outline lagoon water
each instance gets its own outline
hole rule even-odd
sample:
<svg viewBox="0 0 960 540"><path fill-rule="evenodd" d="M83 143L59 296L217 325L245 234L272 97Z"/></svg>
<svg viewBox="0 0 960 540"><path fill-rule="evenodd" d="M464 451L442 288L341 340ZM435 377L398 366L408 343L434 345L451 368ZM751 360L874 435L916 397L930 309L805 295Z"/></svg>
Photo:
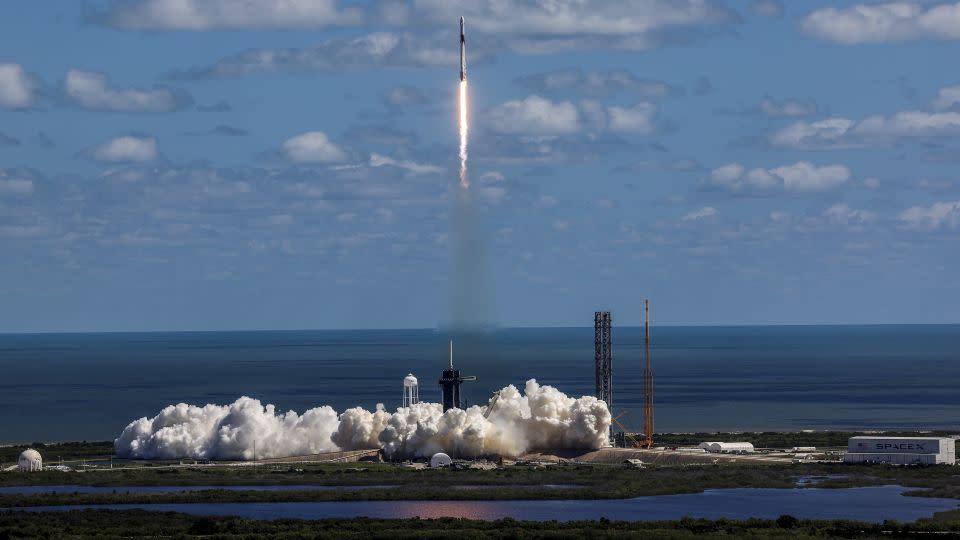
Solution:
<svg viewBox="0 0 960 540"><path fill-rule="evenodd" d="M198 515L225 515L256 519L312 519L365 517L378 518L429 518L452 517L487 520L509 517L520 520L543 521L552 520L563 521L608 519L633 521L672 520L687 517L714 519L776 518L785 514L806 519L848 519L871 522L889 520L912 521L958 507L957 500L901 496L908 489L898 486L872 487L844 489L738 489L710 490L702 493L644 497L614 500L443 501L384 501L285 503L217 503L38 507L18 509L28 511L61 511L86 508L123 509L141 508L161 512L175 511Z"/></svg>
<svg viewBox="0 0 960 540"><path fill-rule="evenodd" d="M245 394L296 412L327 403L339 411L358 405L371 408L380 401L390 408L399 406L402 378L410 371L420 378L422 400L438 400L437 378L446 361L447 335L431 330L359 331L180 332L77 334L0 334L0 443L15 442L113 439L134 418L155 415L163 406L177 402L224 404ZM910 325L902 326L654 327L653 352L658 431L835 429L854 428L960 429L960 395L955 388L960 376L960 325ZM594 393L593 328L553 328L549 329L501 329L484 336L457 340L456 366L480 380L463 385L469 403L483 403L494 389L535 378L575 396ZM642 335L639 328L614 328L614 410L629 412L623 419L630 427L641 423Z"/></svg>

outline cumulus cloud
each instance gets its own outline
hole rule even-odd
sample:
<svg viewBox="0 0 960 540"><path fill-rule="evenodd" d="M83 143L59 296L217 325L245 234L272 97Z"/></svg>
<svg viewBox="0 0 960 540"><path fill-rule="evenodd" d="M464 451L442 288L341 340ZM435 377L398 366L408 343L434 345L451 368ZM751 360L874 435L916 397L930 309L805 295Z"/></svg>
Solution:
<svg viewBox="0 0 960 540"><path fill-rule="evenodd" d="M313 28L357 24L363 21L363 13L359 8L345 6L339 0L284 0L280 2L272 0L176 0L133 0L113 3L108 10L95 15L94 19L115 27L140 30L191 30L292 28Z"/></svg>
<svg viewBox="0 0 960 540"><path fill-rule="evenodd" d="M6 177L6 175L0 171L0 195L5 194L12 194L21 195L33 193L34 189L34 184L32 179L15 177Z"/></svg>
<svg viewBox="0 0 960 540"><path fill-rule="evenodd" d="M313 162L340 162L348 158L345 151L329 139L326 134L320 131L311 131L292 137L283 143L282 148L286 156L293 161L302 163Z"/></svg>
<svg viewBox="0 0 960 540"><path fill-rule="evenodd" d="M757 193L777 191L783 191L799 193L825 191L841 185L850 179L851 173L847 167L842 165L817 166L809 162L802 161L794 164L769 169L759 168L748 170L740 163L731 163L712 170L707 181L709 185L734 193Z"/></svg>
<svg viewBox="0 0 960 540"><path fill-rule="evenodd" d="M449 67L458 65L459 59L456 47L451 47L443 40L411 34L390 32L377 32L357 37L331 39L313 47L276 49L269 48L248 50L222 59L211 65L176 72L169 75L175 79L210 79L236 77L266 73L295 72L315 72L391 68ZM483 52L475 47L471 51L471 61L475 62L483 60Z"/></svg>
<svg viewBox="0 0 960 540"><path fill-rule="evenodd" d="M578 131L580 123L579 118L579 113L575 105L567 101L554 102L536 95L532 95L523 100L508 101L490 110L486 115L486 121L494 131L501 133L536 135L550 135L569 134Z"/></svg>
<svg viewBox="0 0 960 540"><path fill-rule="evenodd" d="M848 227L857 227L868 223L874 220L875 216L873 212L851 208L847 203L839 203L831 206L823 212L824 217L831 221L832 223Z"/></svg>
<svg viewBox="0 0 960 540"><path fill-rule="evenodd" d="M371 153L369 163L371 167L379 167L390 166L397 167L404 170L409 174L414 175L437 174L443 172L443 168L435 165L419 163L409 160L397 160L387 156L375 153Z"/></svg>
<svg viewBox="0 0 960 540"><path fill-rule="evenodd" d="M0 107L16 109L22 109L30 107L33 103L38 85L34 79L19 64L7 63L0 63Z"/></svg>
<svg viewBox="0 0 960 540"><path fill-rule="evenodd" d="M851 143L845 141L844 137L855 123L847 118L830 118L812 122L798 122L779 130L771 135L770 140L773 145L778 146L797 149L821 149L850 147Z"/></svg>
<svg viewBox="0 0 960 540"><path fill-rule="evenodd" d="M818 109L816 103L809 101L801 101L789 99L779 103L766 97L759 106L760 112L768 116L779 117L806 116L816 114Z"/></svg>
<svg viewBox="0 0 960 540"><path fill-rule="evenodd" d="M875 115L856 121L845 118L832 118L811 122L800 121L777 131L771 135L770 140L773 145L787 148L813 150L846 148L876 144L888 143L899 138L954 136L960 135L960 112L941 112L903 111L889 116Z"/></svg>
<svg viewBox="0 0 960 540"><path fill-rule="evenodd" d="M729 24L740 20L735 12L712 0L599 0L592 2L572 0L481 0L463 4L441 0L419 0L416 5L418 15L433 22L445 24L461 15L465 15L472 31L503 36L508 46L517 51L529 53L544 53L586 48L613 48L633 50L646 50L654 48L669 40L668 33Z"/></svg>
<svg viewBox="0 0 960 540"><path fill-rule="evenodd" d="M67 73L64 83L64 92L67 99L74 104L85 109L122 112L164 112L176 110L192 103L192 99L187 93L164 88L144 89L121 89L111 88L107 76L103 74L72 69Z"/></svg>
<svg viewBox="0 0 960 540"><path fill-rule="evenodd" d="M467 457L490 455L516 456L533 449L595 449L606 445L611 418L605 403L590 396L575 399L550 386L541 386L534 380L528 380L522 394L512 385L503 389L496 404L443 411L440 404L423 402L388 413L381 404L372 411L353 407L338 415L329 405L311 409L300 415L292 411L280 414L272 406L244 396L228 406L208 405L201 407L183 404L168 406L153 418L142 418L131 422L114 442L117 454L122 457L145 458L252 459L255 440L258 458L275 458L351 449L382 448L389 457L426 457L444 451Z"/></svg>
<svg viewBox="0 0 960 540"><path fill-rule="evenodd" d="M916 2L891 2L871 5L859 4L845 8L824 8L813 11L802 20L801 27L806 33L817 38L844 44L895 42L923 39L953 40L960 39L960 3L923 4Z"/></svg>
<svg viewBox="0 0 960 540"><path fill-rule="evenodd" d="M716 208L708 206L692 212L688 213L681 218L681 221L686 222L701 221L716 216L720 213Z"/></svg>
<svg viewBox="0 0 960 540"><path fill-rule="evenodd" d="M783 13L784 9L782 4L777 0L753 0L750 4L749 8L751 12L757 15L769 17L780 17Z"/></svg>
<svg viewBox="0 0 960 540"><path fill-rule="evenodd" d="M157 139L153 137L142 137L129 135L117 137L93 149L92 155L96 160L104 162L139 162L155 160L158 156Z"/></svg>
<svg viewBox="0 0 960 540"><path fill-rule="evenodd" d="M606 97L622 93L648 98L663 97L673 94L677 91L665 82L640 78L630 72L622 70L596 71L577 70L563 70L531 75L519 78L516 82L535 93L553 96L566 94L571 92L593 98Z"/></svg>
<svg viewBox="0 0 960 540"><path fill-rule="evenodd" d="M606 110L609 116L609 130L620 132L626 132L642 134L649 134L654 132L654 124L653 119L657 109L655 105L648 103L640 103L630 108L614 107L610 107Z"/></svg>
<svg viewBox="0 0 960 540"><path fill-rule="evenodd" d="M960 227L960 200L950 202L937 202L927 207L919 206L912 207L900 213L898 217L905 226L912 229L925 230L932 230L941 228L954 230Z"/></svg>
<svg viewBox="0 0 960 540"><path fill-rule="evenodd" d="M577 105L567 101L555 101L536 95L531 95L524 99L509 101L495 107L484 115L485 120L496 133L536 136L553 136L574 134L582 129L597 130L607 129L612 132L648 135L656 131L655 117L657 112L656 104L641 102L629 107L612 106L607 108L597 101L586 100Z"/></svg>
<svg viewBox="0 0 960 540"><path fill-rule="evenodd" d="M115 3L93 15L94 20L119 28L161 30L259 29L268 28L311 28L350 25L373 21L389 26L409 24L414 21L422 25L445 28L460 15L466 15L473 35L494 37L501 45L517 51L537 53L583 48L610 48L645 50L676 41L686 41L713 27L721 27L740 21L737 13L715 0L598 0L588 3L577 0L479 0L467 3L459 3L442 0L417 0L413 2L378 2L371 6L334 0L285 0L279 3L266 0L180 0L173 2L162 0L130 0Z"/></svg>
<svg viewBox="0 0 960 540"><path fill-rule="evenodd" d="M385 93L383 99L388 108L400 109L410 107L422 105L430 102L427 96L417 88L408 86L400 86L388 89Z"/></svg>
<svg viewBox="0 0 960 540"><path fill-rule="evenodd" d="M960 86L953 86L951 87L945 87L940 89L937 96L932 104L935 110L939 111L950 110L955 110L960 103Z"/></svg>

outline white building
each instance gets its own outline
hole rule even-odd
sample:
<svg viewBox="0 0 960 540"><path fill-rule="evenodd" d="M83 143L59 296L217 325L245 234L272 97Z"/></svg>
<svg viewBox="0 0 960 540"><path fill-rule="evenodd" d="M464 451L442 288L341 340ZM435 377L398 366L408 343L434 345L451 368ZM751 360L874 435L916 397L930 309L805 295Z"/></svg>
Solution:
<svg viewBox="0 0 960 540"><path fill-rule="evenodd" d="M754 452L754 446L748 442L704 442L699 445L699 448L712 453L750 453Z"/></svg>
<svg viewBox="0 0 960 540"><path fill-rule="evenodd" d="M408 407L419 402L418 381L416 377L412 374L408 374L404 379L403 384L403 390L402 407Z"/></svg>
<svg viewBox="0 0 960 540"><path fill-rule="evenodd" d="M856 436L848 439L848 451L844 458L845 463L886 463L907 465L918 464L956 464L956 440L944 437L894 437Z"/></svg>
<svg viewBox="0 0 960 540"><path fill-rule="evenodd" d="M42 457L35 449L27 449L20 454L18 462L18 470L21 472L30 472L42 470Z"/></svg>

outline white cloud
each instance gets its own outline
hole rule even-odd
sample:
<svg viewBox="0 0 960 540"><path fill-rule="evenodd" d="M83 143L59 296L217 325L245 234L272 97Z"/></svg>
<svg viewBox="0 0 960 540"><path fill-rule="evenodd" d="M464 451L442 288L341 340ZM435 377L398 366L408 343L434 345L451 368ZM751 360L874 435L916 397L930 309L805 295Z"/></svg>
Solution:
<svg viewBox="0 0 960 540"><path fill-rule="evenodd" d="M554 135L575 133L579 128L579 114L576 106L569 102L554 102L536 95L532 95L523 100L508 101L490 110L486 116L486 120L494 131L501 133L536 135Z"/></svg>
<svg viewBox="0 0 960 540"><path fill-rule="evenodd" d="M109 87L109 81L104 74L72 69L67 73L64 83L64 90L68 99L79 106L87 109L126 112L162 112L174 110L190 102L189 96L183 93L161 88L149 90L137 89L114 89Z"/></svg>
<svg viewBox="0 0 960 540"><path fill-rule="evenodd" d="M951 112L931 113L919 111L909 111L905 112L899 112L890 117L872 116L860 121L852 130L853 134L872 136L917 137L943 135L955 135L960 134L960 113Z"/></svg>
<svg viewBox="0 0 960 540"><path fill-rule="evenodd" d="M848 181L851 176L850 170L842 165L816 166L809 162L798 162L794 164L770 169L756 168L747 171L744 166L738 163L727 164L710 171L709 184L734 193L745 192L760 192L778 190L798 193L824 191L834 188Z"/></svg>
<svg viewBox="0 0 960 540"><path fill-rule="evenodd" d="M773 175L782 179L784 188L789 191L823 191L840 185L849 180L851 174L849 169L842 165L834 165L818 167L808 162L799 162L792 165L779 167L770 171Z"/></svg>
<svg viewBox="0 0 960 540"><path fill-rule="evenodd" d="M552 227L555 231L562 232L569 230L569 222L565 220L557 220L553 222Z"/></svg>
<svg viewBox="0 0 960 540"><path fill-rule="evenodd" d="M889 116L873 115L857 122L846 118L831 118L814 122L797 122L772 134L770 140L773 145L787 148L811 150L839 149L887 143L898 138L949 136L960 136L960 112L943 112L905 111Z"/></svg>
<svg viewBox="0 0 960 540"><path fill-rule="evenodd" d="M777 146L799 149L809 149L840 148L844 147L843 138L854 124L852 120L844 118L831 118L813 122L797 122L774 133L771 137L771 143Z"/></svg>
<svg viewBox="0 0 960 540"><path fill-rule="evenodd" d="M498 171L489 171L482 174L479 178L479 182L490 184L501 183L506 180L505 175Z"/></svg>
<svg viewBox="0 0 960 540"><path fill-rule="evenodd" d="M621 70L599 71L585 71L577 69L575 70L564 70L532 75L520 78L517 82L534 92L554 95L574 92L590 97L599 98L624 93L647 98L668 96L675 91L667 84L660 81L638 78L633 73Z"/></svg>
<svg viewBox="0 0 960 540"><path fill-rule="evenodd" d="M34 190L34 185L32 179L14 178L0 178L0 194L31 194Z"/></svg>
<svg viewBox="0 0 960 540"><path fill-rule="evenodd" d="M699 221L717 216L719 212L716 208L708 206L692 212L688 213L680 219L684 222Z"/></svg>
<svg viewBox="0 0 960 540"><path fill-rule="evenodd" d="M508 45L516 50L533 53L554 52L576 48L597 48L601 47L643 50L655 47L661 43L660 31L730 23L739 19L736 14L713 0L595 0L587 3L582 0L480 0L464 3L441 0L418 0L414 3L418 15L443 25L463 14L466 18L469 30L508 37Z"/></svg>
<svg viewBox="0 0 960 540"><path fill-rule="evenodd" d="M960 102L960 86L942 87L938 92L937 98L933 102L933 106L935 110L941 111L954 109Z"/></svg>
<svg viewBox="0 0 960 540"><path fill-rule="evenodd" d="M899 219L909 228L915 229L930 230L941 228L955 229L960 228L960 200L951 202L937 202L928 207L915 206L904 211L899 214Z"/></svg>
<svg viewBox="0 0 960 540"><path fill-rule="evenodd" d="M309 162L338 162L347 159L346 152L330 140L325 133L318 131L311 131L293 137L284 142L282 146L284 152L291 161L304 163Z"/></svg>
<svg viewBox="0 0 960 540"><path fill-rule="evenodd" d="M444 41L428 35L387 32L376 32L358 37L332 39L310 48L250 49L222 59L214 64L173 73L173 78L188 79L203 79L237 77L263 73L344 71L365 69L435 67L451 67L459 64L457 47L451 47ZM471 60L476 61L486 56L474 46L471 53Z"/></svg>
<svg viewBox="0 0 960 540"><path fill-rule="evenodd" d="M612 107L608 107L609 123L609 127L612 131L637 133L642 134L651 134L654 130L653 118L657 110L656 106L650 103L640 103L630 108Z"/></svg>
<svg viewBox="0 0 960 540"><path fill-rule="evenodd" d="M960 40L960 3L948 3L933 5L914 2L891 2L871 5L860 4L840 9L832 7L815 10L802 20L801 26L804 31L817 38L844 44L895 42L923 39Z"/></svg>
<svg viewBox="0 0 960 540"><path fill-rule="evenodd" d="M732 163L717 168L711 171L711 180L719 184L725 184L739 180L743 174L745 170L744 166L738 163Z"/></svg>
<svg viewBox="0 0 960 540"><path fill-rule="evenodd" d="M541 195L538 202L542 207L546 208L550 208L554 207L558 205L559 201L555 196L549 195Z"/></svg>
<svg viewBox="0 0 960 540"><path fill-rule="evenodd" d="M33 102L37 86L36 82L27 74L21 65L9 63L0 63L0 106L15 109L28 108Z"/></svg>
<svg viewBox="0 0 960 540"><path fill-rule="evenodd" d="M408 160L398 160L376 153L372 153L370 157L369 163L371 167L393 166L406 170L409 174L414 175L436 174L443 172L443 168L435 165L418 163Z"/></svg>
<svg viewBox="0 0 960 540"><path fill-rule="evenodd" d="M817 113L817 106L814 102L793 100L789 99L779 103L767 98L762 101L760 105L760 111L767 116L778 117L808 116Z"/></svg>
<svg viewBox="0 0 960 540"><path fill-rule="evenodd" d="M777 0L753 0L749 7L752 12L757 15L769 17L778 17L782 15L784 10L783 5Z"/></svg>
<svg viewBox="0 0 960 540"><path fill-rule="evenodd" d="M356 8L343 6L336 0L134 0L127 2L117 2L101 18L108 24L125 29L174 30L207 30L225 28L231 29L300 28L314 28L361 23L363 19L363 12Z"/></svg>
<svg viewBox="0 0 960 540"><path fill-rule="evenodd" d="M0 237L25 238L37 237L45 234L49 231L46 227L35 225L4 225L0 227Z"/></svg>
<svg viewBox="0 0 960 540"><path fill-rule="evenodd" d="M388 89L384 96L384 101L389 107L402 108L427 104L430 100L419 89L407 86L401 86Z"/></svg>
<svg viewBox="0 0 960 540"><path fill-rule="evenodd" d="M157 139L153 137L122 136L113 139L93 149L93 157L99 161L108 162L139 162L155 160L158 154L157 149Z"/></svg>
<svg viewBox="0 0 960 540"><path fill-rule="evenodd" d="M823 212L824 217L836 224L845 226L854 227L862 225L871 222L875 218L875 214L869 211L853 209L845 203L839 203L830 207Z"/></svg>

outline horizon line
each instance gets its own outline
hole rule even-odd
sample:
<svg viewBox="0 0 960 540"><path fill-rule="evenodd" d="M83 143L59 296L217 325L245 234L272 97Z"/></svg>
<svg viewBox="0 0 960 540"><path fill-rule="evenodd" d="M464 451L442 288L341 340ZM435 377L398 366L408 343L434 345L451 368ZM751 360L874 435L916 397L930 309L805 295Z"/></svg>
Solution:
<svg viewBox="0 0 960 540"><path fill-rule="evenodd" d="M202 329L98 330L45 330L23 331L0 331L0 336L27 335L98 334L200 333L317 332L365 332L388 331L428 331L441 333L449 332L450 327L433 326L429 327L326 328L294 328ZM662 328L741 328L752 327L775 328L824 327L884 327L925 326L960 326L959 322L923 323L781 323L759 324L742 323L726 324L709 323L693 324L651 324L651 326ZM500 330L577 329L590 329L593 325L572 326L560 325L554 326L492 325L479 330L483 332ZM616 328L644 328L642 324L613 325ZM453 332L470 333L477 331L466 329Z"/></svg>

